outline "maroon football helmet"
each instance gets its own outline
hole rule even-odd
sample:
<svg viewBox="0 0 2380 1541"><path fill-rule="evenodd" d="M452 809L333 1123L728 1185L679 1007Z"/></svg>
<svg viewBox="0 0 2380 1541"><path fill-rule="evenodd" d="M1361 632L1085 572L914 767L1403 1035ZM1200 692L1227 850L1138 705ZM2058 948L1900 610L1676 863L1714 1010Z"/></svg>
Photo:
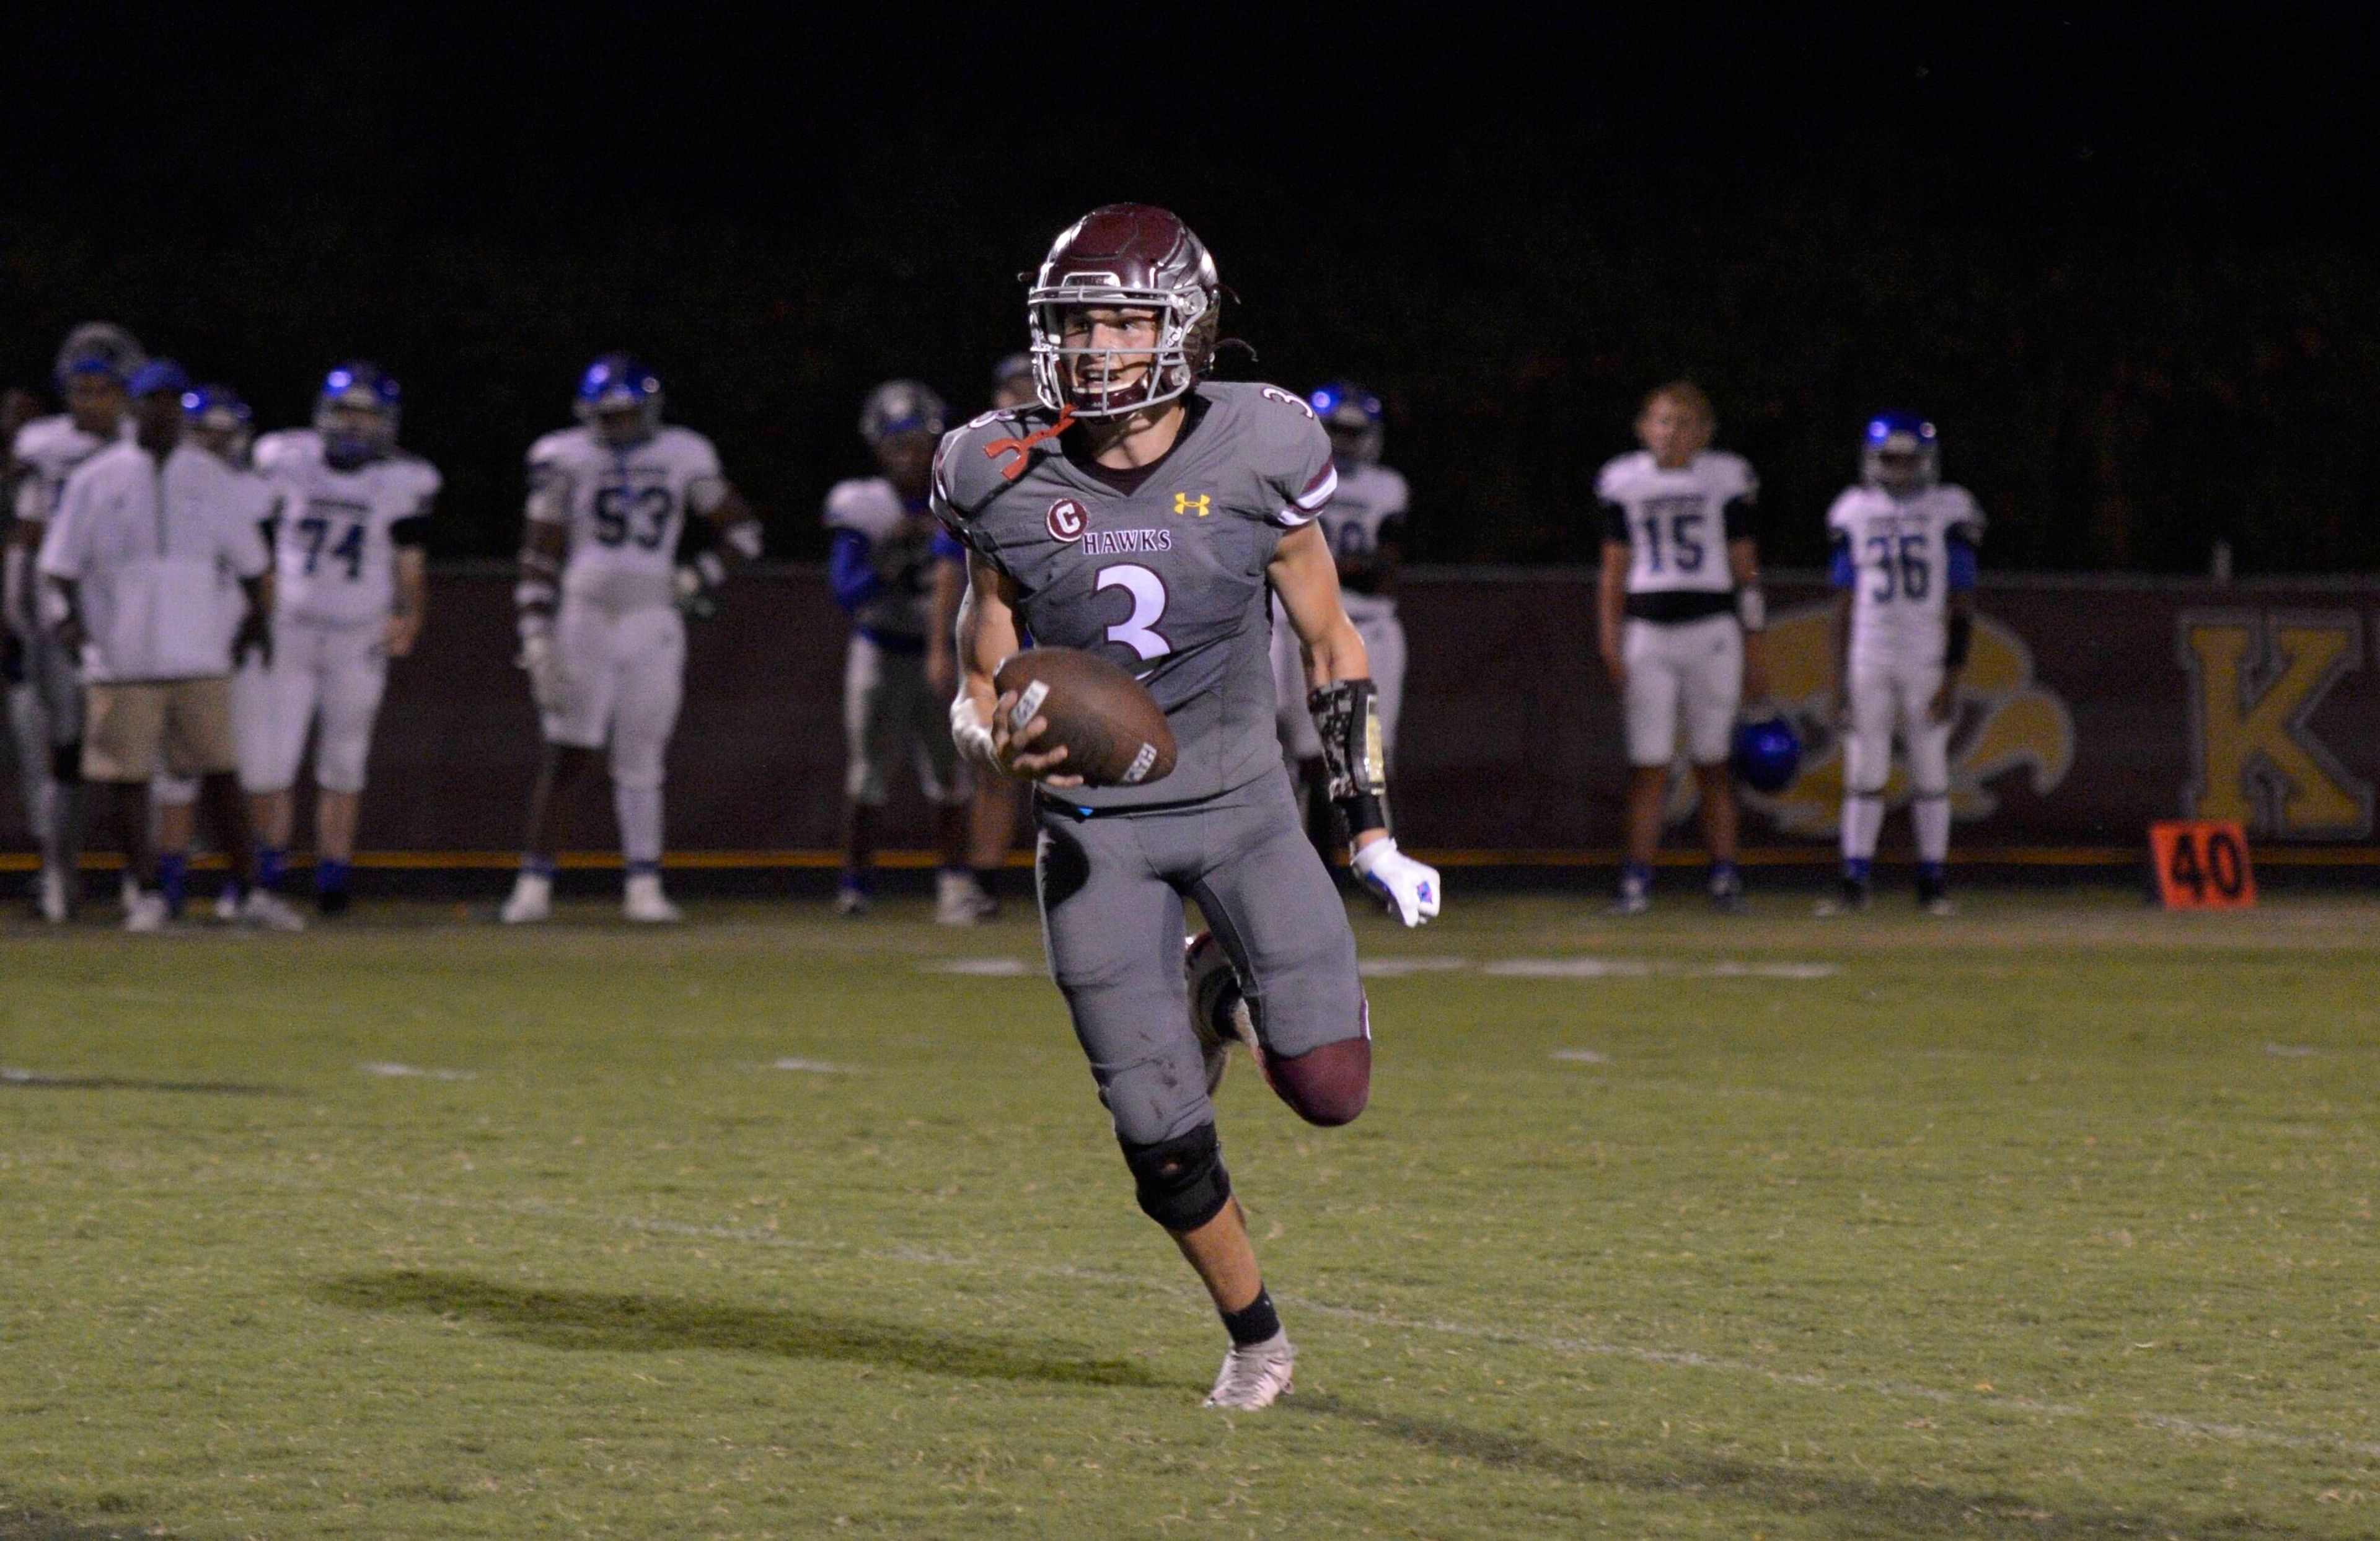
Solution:
<svg viewBox="0 0 2380 1541"><path fill-rule="evenodd" d="M1220 288L1213 258L1193 232L1173 213L1153 206L1125 203L1098 208L1057 237L1028 293L1028 322L1035 382L1041 402L1051 409L1084 418L1113 418L1182 396L1212 367L1220 320ZM1087 391L1075 383L1085 363L1123 350L1064 346L1065 313L1086 306L1146 308L1158 313L1159 335L1148 369L1123 385L1111 382L1117 358L1107 357L1109 383Z"/></svg>

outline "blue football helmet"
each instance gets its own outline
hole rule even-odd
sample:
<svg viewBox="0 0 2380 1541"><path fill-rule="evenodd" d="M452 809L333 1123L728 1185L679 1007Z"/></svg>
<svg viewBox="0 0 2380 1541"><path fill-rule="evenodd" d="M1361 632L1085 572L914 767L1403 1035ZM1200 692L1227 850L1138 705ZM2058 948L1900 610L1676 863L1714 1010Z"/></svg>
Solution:
<svg viewBox="0 0 2380 1541"><path fill-rule="evenodd" d="M880 384L868 396L859 426L860 435L871 448L879 448L891 439L908 434L921 434L939 439L946 427L947 408L940 395L922 382L908 379L894 379Z"/></svg>
<svg viewBox="0 0 2380 1541"><path fill-rule="evenodd" d="M1917 413L1888 411L1876 415L1865 427L1860 465L1864 484L1896 495L1906 496L1934 486L1939 479L1938 435L1935 424Z"/></svg>
<svg viewBox="0 0 2380 1541"><path fill-rule="evenodd" d="M390 454L395 446L401 408L401 390L397 382L371 362L356 360L337 365L327 373L317 398L313 422L322 440L325 458L334 468L352 469Z"/></svg>
<svg viewBox="0 0 2380 1541"><path fill-rule="evenodd" d="M614 447L628 447L647 441L660 431L664 398L662 383L656 374L629 354L614 353L599 358L585 370L576 393L575 413L604 443Z"/></svg>
<svg viewBox="0 0 2380 1541"><path fill-rule="evenodd" d="M1344 378L1324 384L1308 394L1308 403L1330 434L1336 457L1354 465L1376 465L1382 454L1384 436L1384 407L1380 397L1375 393Z"/></svg>
<svg viewBox="0 0 2380 1541"><path fill-rule="evenodd" d="M246 466L252 439L252 410L231 386L221 383L200 384L183 394L181 401L187 425L194 441L237 467Z"/></svg>
<svg viewBox="0 0 2380 1541"><path fill-rule="evenodd" d="M1739 722L1734 730L1731 758L1736 776L1753 790L1767 795L1781 792L1794 781L1802 757L1802 742L1791 721L1781 714Z"/></svg>
<svg viewBox="0 0 2380 1541"><path fill-rule="evenodd" d="M112 322L94 322L79 324L67 335L55 358L54 374L61 393L76 376L96 375L122 386L148 361L143 347L127 330Z"/></svg>

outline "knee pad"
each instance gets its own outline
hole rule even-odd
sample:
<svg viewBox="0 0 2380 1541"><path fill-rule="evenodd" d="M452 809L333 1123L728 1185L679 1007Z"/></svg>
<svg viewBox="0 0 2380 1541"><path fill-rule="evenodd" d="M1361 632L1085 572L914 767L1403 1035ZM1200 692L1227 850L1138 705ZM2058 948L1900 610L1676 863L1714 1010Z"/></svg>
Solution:
<svg viewBox="0 0 2380 1541"><path fill-rule="evenodd" d="M67 744L54 745L51 750L51 779L59 784L73 785L82 783L82 746L79 740Z"/></svg>
<svg viewBox="0 0 2380 1541"><path fill-rule="evenodd" d="M1135 1180L1137 1200L1144 1212L1167 1231L1179 1233L1197 1230L1218 1215L1231 1195L1230 1178L1220 1157L1217 1132L1211 1122L1174 1138L1146 1146L1123 1143L1123 1157Z"/></svg>
<svg viewBox="0 0 2380 1541"><path fill-rule="evenodd" d="M1317 1126L1334 1127L1353 1122L1367 1106L1371 1045L1368 1036L1330 1043L1293 1059L1267 1057L1263 1063L1266 1076L1281 1100L1303 1120Z"/></svg>

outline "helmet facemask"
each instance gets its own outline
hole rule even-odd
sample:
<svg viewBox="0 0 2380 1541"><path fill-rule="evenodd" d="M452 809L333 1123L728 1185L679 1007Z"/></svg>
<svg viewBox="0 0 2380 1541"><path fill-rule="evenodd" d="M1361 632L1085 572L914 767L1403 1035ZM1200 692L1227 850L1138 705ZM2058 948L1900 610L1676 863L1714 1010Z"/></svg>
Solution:
<svg viewBox="0 0 2380 1541"><path fill-rule="evenodd" d="M1102 281L1109 275L1072 273L1054 285L1038 285L1028 295L1030 349L1037 394L1044 406L1085 419L1113 419L1182 397L1212 365L1220 322L1220 297L1196 287L1171 290L1128 288ZM1157 335L1151 347L1071 346L1065 341L1069 317L1089 309L1148 311L1157 320ZM1136 364L1145 366L1127 379L1117 378ZM1098 383L1085 383L1091 375L1102 377Z"/></svg>
<svg viewBox="0 0 2380 1541"><path fill-rule="evenodd" d="M1912 427L1881 422L1872 424L1862 451L1861 467L1864 483L1891 496L1904 498L1914 496L1937 485L1939 478L1939 445L1930 423Z"/></svg>
<svg viewBox="0 0 2380 1541"><path fill-rule="evenodd" d="M335 469L349 470L387 456L395 449L399 420L397 384L372 366L359 363L340 366L330 372L317 399L313 426L322 440L324 458Z"/></svg>

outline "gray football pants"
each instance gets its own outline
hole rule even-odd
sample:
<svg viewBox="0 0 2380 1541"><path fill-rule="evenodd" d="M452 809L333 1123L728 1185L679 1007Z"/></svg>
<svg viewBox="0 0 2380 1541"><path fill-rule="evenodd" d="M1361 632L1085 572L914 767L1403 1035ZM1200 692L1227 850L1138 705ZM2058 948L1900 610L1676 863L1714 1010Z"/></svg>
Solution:
<svg viewBox="0 0 2380 1541"><path fill-rule="evenodd" d="M1083 815L1038 798L1038 879L1048 960L1121 1141L1151 1146L1213 1122L1199 1046L1187 1014L1184 897L1196 899L1243 981L1260 1042L1269 1053L1291 1059L1368 1032L1353 933L1336 887L1305 836L1285 772L1277 769L1237 790L1180 807Z"/></svg>

